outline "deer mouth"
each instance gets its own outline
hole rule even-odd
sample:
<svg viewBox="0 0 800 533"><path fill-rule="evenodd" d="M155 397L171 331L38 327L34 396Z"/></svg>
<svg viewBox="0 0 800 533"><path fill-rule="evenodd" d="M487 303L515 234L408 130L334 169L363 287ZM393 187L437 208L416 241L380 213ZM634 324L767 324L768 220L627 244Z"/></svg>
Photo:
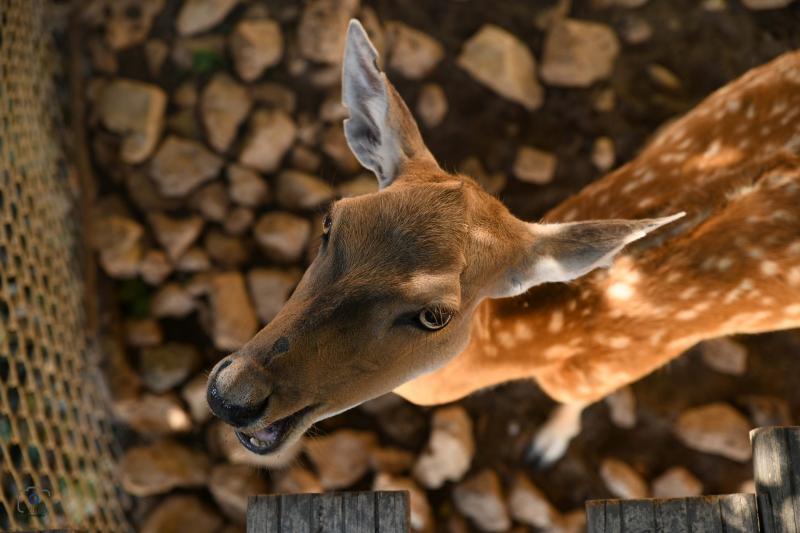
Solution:
<svg viewBox="0 0 800 533"><path fill-rule="evenodd" d="M236 429L235 434L240 442L245 448L254 453L260 455L265 455L276 452L298 431L304 431L304 423L307 416L317 405L310 405L288 416L273 422L258 430L246 433Z"/></svg>

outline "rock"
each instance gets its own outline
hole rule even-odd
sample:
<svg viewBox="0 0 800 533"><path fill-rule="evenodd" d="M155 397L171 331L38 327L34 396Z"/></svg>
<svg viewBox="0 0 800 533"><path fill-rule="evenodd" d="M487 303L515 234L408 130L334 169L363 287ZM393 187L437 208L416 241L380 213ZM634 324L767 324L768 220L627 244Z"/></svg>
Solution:
<svg viewBox="0 0 800 533"><path fill-rule="evenodd" d="M182 433L190 431L192 427L191 419L182 406L180 401L176 395L172 394L157 395L151 394L145 394L140 397L118 401L114 402L114 413L117 418L139 433L146 435L161 435L171 433Z"/></svg>
<svg viewBox="0 0 800 533"><path fill-rule="evenodd" d="M235 207L229 214L224 223L225 231L235 236L239 236L245 233L252 226L255 216L253 210L245 207Z"/></svg>
<svg viewBox="0 0 800 533"><path fill-rule="evenodd" d="M543 185L551 182L554 176L557 163L556 157L551 153L526 146L519 146L513 168L514 175L522 181L539 185Z"/></svg>
<svg viewBox="0 0 800 533"><path fill-rule="evenodd" d="M794 425L790 407L787 401L774 396L760 395L745 395L737 398L737 403L745 408L749 415L754 427L781 426L789 426Z"/></svg>
<svg viewBox="0 0 800 533"><path fill-rule="evenodd" d="M142 256L142 238L144 231L141 225L132 219L127 217L111 215L99 217L92 222L92 244L99 253L99 262L105 272L113 278L122 279L135 277L139 273Z"/></svg>
<svg viewBox="0 0 800 533"><path fill-rule="evenodd" d="M344 429L333 432L329 435L315 438L306 442L305 449L308 456L315 466L319 476L320 483L325 490L348 488L365 475L369 469L370 450L377 445L374 433Z"/></svg>
<svg viewBox="0 0 800 533"><path fill-rule="evenodd" d="M243 276L238 272L228 272L213 275L210 295L213 318L213 339L217 350L232 351L238 349L254 335L258 328L258 321L246 290Z"/></svg>
<svg viewBox="0 0 800 533"><path fill-rule="evenodd" d="M587 87L596 81L608 78L612 73L615 61L620 49L618 40L612 29L603 24L592 22L569 19L563 19L552 26L545 40L541 75L543 80L550 85L565 87Z"/></svg>
<svg viewBox="0 0 800 533"><path fill-rule="evenodd" d="M416 111L422 122L427 128L433 128L439 125L442 121L448 110L448 104L446 96L441 86L437 84L429 83L422 86L418 99Z"/></svg>
<svg viewBox="0 0 800 533"><path fill-rule="evenodd" d="M236 268L246 262L250 254L250 250L246 241L240 238L228 235L218 230L214 229L207 233L205 241L205 248L213 262L225 268Z"/></svg>
<svg viewBox="0 0 800 533"><path fill-rule="evenodd" d="M430 531L433 525L433 520L431 508L424 490L419 487L412 479L403 477L397 477L382 472L377 475L373 482L372 490L377 491L408 491L410 496L410 521L411 529L415 531Z"/></svg>
<svg viewBox="0 0 800 533"><path fill-rule="evenodd" d="M309 173L316 173L319 169L323 159L313 150L301 145L296 145L292 151L290 167Z"/></svg>
<svg viewBox="0 0 800 533"><path fill-rule="evenodd" d="M548 530L560 522L560 515L547 498L525 475L518 473L514 481L509 497L509 505L511 516L515 521L540 529Z"/></svg>
<svg viewBox="0 0 800 533"><path fill-rule="evenodd" d="M219 73L213 77L204 89L201 98L201 112L209 144L219 152L225 152L234 140L240 125L247 116L252 105L252 101L248 90L224 73Z"/></svg>
<svg viewBox="0 0 800 533"><path fill-rule="evenodd" d="M756 494L756 485L753 479L743 481L738 487L738 490L735 492L746 494Z"/></svg>
<svg viewBox="0 0 800 533"><path fill-rule="evenodd" d="M156 347L146 348L141 351L139 359L140 365L140 374L145 385L153 391L158 393L167 391L185 381L188 377L200 364L200 355L193 345L171 342Z"/></svg>
<svg viewBox="0 0 800 533"><path fill-rule="evenodd" d="M281 110L289 114L294 113L296 106L296 96L290 89L278 83L272 82L263 82L251 87L251 95L256 102L263 105L268 108Z"/></svg>
<svg viewBox="0 0 800 533"><path fill-rule="evenodd" d="M759 10L780 9L786 7L791 4L794 0L742 0L743 5L747 8L753 10Z"/></svg>
<svg viewBox="0 0 800 533"><path fill-rule="evenodd" d="M129 319L125 321L125 327L126 345L136 348L151 347L160 344L163 338L163 334L158 322L152 319L147 318L143 319Z"/></svg>
<svg viewBox="0 0 800 533"><path fill-rule="evenodd" d="M749 441L749 432L751 425L742 415L728 404L720 403L714 403L688 409L680 415L675 428L678 437L687 447L703 452L723 456L735 461L746 462L751 458L751 447Z"/></svg>
<svg viewBox="0 0 800 533"><path fill-rule="evenodd" d="M583 533L587 530L586 525L586 514L584 510L579 508L572 511L562 516L561 522L555 525L546 532L550 533Z"/></svg>
<svg viewBox="0 0 800 533"><path fill-rule="evenodd" d="M208 150L201 144L195 141L170 135L161 145L151 163L150 173L163 195L169 197L183 197L201 184L210 180L217 176L223 164L223 160Z"/></svg>
<svg viewBox="0 0 800 533"><path fill-rule="evenodd" d="M280 173L277 177L275 187L275 195L278 202L282 207L294 210L312 210L329 201L333 198L333 191L332 187L315 176L294 170L287 170Z"/></svg>
<svg viewBox="0 0 800 533"><path fill-rule="evenodd" d="M183 203L180 199L163 197L152 179L147 175L143 169L135 169L128 167L125 172L124 180L126 189L131 201L141 210L145 212L170 210L179 208Z"/></svg>
<svg viewBox="0 0 800 533"><path fill-rule="evenodd" d="M614 143L609 137L600 137L595 140L593 144L591 158L595 167L602 172L608 171L614 164L616 157Z"/></svg>
<svg viewBox="0 0 800 533"><path fill-rule="evenodd" d="M431 424L432 428L428 444L419 457L413 471L415 478L425 487L429 489L438 489L447 481L459 481L469 469L475 450L472 422L464 408L459 406L437 409L433 415Z"/></svg>
<svg viewBox="0 0 800 533"><path fill-rule="evenodd" d="M605 88L596 92L593 98L593 108L599 112L610 112L616 107L616 94L612 88Z"/></svg>
<svg viewBox="0 0 800 533"><path fill-rule="evenodd" d="M126 450L119 465L122 488L134 496L141 497L164 493L176 488L202 487L206 484L209 468L208 458L205 454L190 449L171 440L164 440L151 444L134 446Z"/></svg>
<svg viewBox="0 0 800 533"><path fill-rule="evenodd" d="M321 140L321 147L324 154L331 158L339 169L346 174L351 174L361 169L361 165L355 157L347 144L346 138L341 124L330 125L323 133Z"/></svg>
<svg viewBox="0 0 800 533"><path fill-rule="evenodd" d="M341 91L337 88L336 90L330 91L325 99L320 106L318 116L323 122L330 123L336 123L341 130L341 121L349 117L349 112L342 102Z"/></svg>
<svg viewBox="0 0 800 533"><path fill-rule="evenodd" d="M503 190L507 182L506 176L502 172L490 174L484 167L480 160L476 157L469 157L460 164L459 172L468 175L474 179L490 194L497 195Z"/></svg>
<svg viewBox="0 0 800 533"><path fill-rule="evenodd" d="M629 9L637 8L642 6L648 2L648 0L592 0L592 7L596 9L603 9L613 7L617 7Z"/></svg>
<svg viewBox="0 0 800 533"><path fill-rule="evenodd" d="M388 64L391 69L395 70L407 78L417 80L423 78L432 72L444 56L444 48L437 40L422 32L397 21L391 21L386 24L387 36L390 48L388 56Z"/></svg>
<svg viewBox="0 0 800 533"><path fill-rule="evenodd" d="M306 59L321 63L339 64L342 59L349 20L356 15L359 5L359 0L312 0L305 4L298 27L299 50Z"/></svg>
<svg viewBox="0 0 800 533"><path fill-rule="evenodd" d="M272 172L277 170L284 155L294 142L297 129L291 117L285 112L281 110L259 110L253 114L250 120L249 129L239 160L244 165L252 167L262 172Z"/></svg>
<svg viewBox="0 0 800 533"><path fill-rule="evenodd" d="M490 532L507 531L511 526L511 521L505 504L499 479L495 472L487 469L482 471L466 480L459 483L453 490L452 496L456 508L482 530Z"/></svg>
<svg viewBox="0 0 800 533"><path fill-rule="evenodd" d="M169 258L176 261L194 242L201 232L204 224L203 220L198 216L190 216L182 218L172 218L166 215L159 213L151 213L148 217L148 221L154 232L156 238L166 251Z"/></svg>
<svg viewBox="0 0 800 533"><path fill-rule="evenodd" d="M299 465L295 465L287 469L276 472L271 472L271 478L273 481L273 488L276 493L322 493L323 489L317 478L307 469Z"/></svg>
<svg viewBox="0 0 800 533"><path fill-rule="evenodd" d="M227 175L229 183L229 196L235 202L241 205L249 207L258 207L267 201L269 197L269 188L267 182L260 177L258 173L246 167L236 164L232 164L227 167Z"/></svg>
<svg viewBox="0 0 800 533"><path fill-rule="evenodd" d="M104 126L113 132L122 135L122 142L120 148L120 156L123 161L130 164L138 164L149 158L156 146L163 127L167 98L163 90L157 86L132 80L116 79L106 85L99 100L98 114Z"/></svg>
<svg viewBox="0 0 800 533"><path fill-rule="evenodd" d="M600 475L604 482L607 488L615 497L623 499L636 499L647 498L649 493L648 485L641 475L628 465L620 460L612 458L607 458L602 461L600 468Z"/></svg>
<svg viewBox="0 0 800 533"><path fill-rule="evenodd" d="M463 50L456 63L478 81L504 97L522 105L530 111L541 107L543 99L543 91L537 80L535 59L528 47L514 35L498 26L487 24L465 43Z"/></svg>
<svg viewBox="0 0 800 533"><path fill-rule="evenodd" d="M182 287L176 283L170 283L161 287L154 296L151 302L150 311L153 316L160 318L168 317L173 318L181 318L186 316L195 310L196 305L192 296Z"/></svg>
<svg viewBox="0 0 800 533"><path fill-rule="evenodd" d="M189 203L191 208L201 213L206 220L216 222L224 220L228 213L229 201L227 190L223 183L219 181L214 181L204 186L192 194Z"/></svg>
<svg viewBox="0 0 800 533"><path fill-rule="evenodd" d="M294 263L301 259L311 233L311 226L308 220L283 212L271 212L264 215L259 219L254 227L254 235L257 242L266 256L275 261L287 263Z"/></svg>
<svg viewBox="0 0 800 533"><path fill-rule="evenodd" d="M415 459L414 455L407 451L399 448L380 447L376 447L371 450L369 460L370 468L378 472L395 475L404 473L411 469L414 463Z"/></svg>
<svg viewBox="0 0 800 533"><path fill-rule="evenodd" d="M165 0L117 0L113 2L99 2L97 6L102 6L105 26L105 39L113 50L121 50L142 43L149 33L154 19L163 9Z"/></svg>
<svg viewBox="0 0 800 533"><path fill-rule="evenodd" d="M294 462L302 449L304 440L300 439L295 443L284 447L277 453L262 456L250 452L240 444L231 427L220 421L212 422L208 430L209 446L232 464L244 464L262 468L275 469L283 468Z"/></svg>
<svg viewBox="0 0 800 533"><path fill-rule="evenodd" d="M192 273L207 271L211 265L209 256L202 248L196 247L192 247L184 253L178 261L176 267L178 271Z"/></svg>
<svg viewBox="0 0 800 533"><path fill-rule="evenodd" d="M206 75L218 70L224 65L224 58L226 54L226 43L225 36L221 34L206 34L194 37L183 37L172 40L171 60L174 66L181 70L189 71L197 75Z"/></svg>
<svg viewBox="0 0 800 533"><path fill-rule="evenodd" d="M212 469L209 479L209 490L222 511L232 520L239 524L246 524L247 501L249 496L268 493L268 484L258 470L248 465L219 464Z"/></svg>
<svg viewBox="0 0 800 533"><path fill-rule="evenodd" d="M699 347L703 361L708 366L718 372L738 376L744 375L747 369L747 349L739 343L729 338L722 337L701 342Z"/></svg>
<svg viewBox="0 0 800 533"><path fill-rule="evenodd" d="M635 45L644 43L651 39L653 33L653 29L649 22L644 18L636 15L630 15L624 19L622 30L621 30L624 40L629 44Z"/></svg>
<svg viewBox="0 0 800 533"><path fill-rule="evenodd" d="M696 497L702 495L703 489L702 483L684 467L677 466L669 469L662 474L652 482L652 496L655 498L677 498Z"/></svg>
<svg viewBox="0 0 800 533"><path fill-rule="evenodd" d="M280 26L277 22L269 19L258 19L252 20L246 19L239 22L234 29L230 37L230 48L236 70L241 79L250 82L260 77L265 70L279 63L283 53L283 38Z"/></svg>
<svg viewBox="0 0 800 533"><path fill-rule="evenodd" d="M223 525L223 519L197 496L180 494L169 496L150 513L145 520L140 531L145 533L217 533Z"/></svg>
<svg viewBox="0 0 800 533"><path fill-rule="evenodd" d="M185 108L193 108L199 100L199 96L197 88L193 80L192 80L181 83L172 93L172 100L178 107Z"/></svg>
<svg viewBox="0 0 800 533"><path fill-rule="evenodd" d="M200 373L186 383L181 390L181 395L188 406L193 420L199 424L206 422L211 418L211 412L206 399L208 376L204 373Z"/></svg>
<svg viewBox="0 0 800 533"><path fill-rule="evenodd" d="M88 51L90 55L92 65L96 70L105 74L113 75L117 73L119 66L116 56L111 48L107 44L107 43L98 37L91 39L88 43Z"/></svg>
<svg viewBox="0 0 800 533"><path fill-rule="evenodd" d="M647 66L647 73L651 80L659 86L665 89L675 91L681 89L682 84L679 78L671 71L662 65L656 64L651 64Z"/></svg>
<svg viewBox="0 0 800 533"><path fill-rule="evenodd" d="M139 272L143 280L150 285L157 286L163 283L169 276L172 272L173 268L172 264L166 254L161 250L151 249L146 252L139 266Z"/></svg>
<svg viewBox="0 0 800 533"><path fill-rule="evenodd" d="M634 427L637 421L636 404L636 399L631 387L627 386L618 390L604 399L608 407L611 420L614 425L621 428L629 429Z"/></svg>
<svg viewBox="0 0 800 533"><path fill-rule="evenodd" d="M269 322L275 317L286 302L303 274L298 270L285 270L274 268L258 268L249 271L247 275L247 283L261 323L265 324Z"/></svg>
<svg viewBox="0 0 800 533"><path fill-rule="evenodd" d="M150 39L145 44L145 54L149 71L153 77L157 77L169 53L169 47L162 39Z"/></svg>
<svg viewBox="0 0 800 533"><path fill-rule="evenodd" d="M177 17L176 24L176 28L179 35L191 35L211 29L221 22L238 2L238 0L184 0L182 7Z"/></svg>
<svg viewBox="0 0 800 533"><path fill-rule="evenodd" d="M378 191L378 183L374 176L370 174L362 174L353 179L339 184L336 186L336 194L341 198L358 196L365 194L370 194Z"/></svg>

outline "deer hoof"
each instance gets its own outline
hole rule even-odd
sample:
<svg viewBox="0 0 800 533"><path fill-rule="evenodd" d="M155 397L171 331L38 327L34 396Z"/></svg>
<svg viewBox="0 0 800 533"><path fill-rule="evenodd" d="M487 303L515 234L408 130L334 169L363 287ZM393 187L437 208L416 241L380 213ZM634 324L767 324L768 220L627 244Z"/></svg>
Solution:
<svg viewBox="0 0 800 533"><path fill-rule="evenodd" d="M571 440L580 433L581 425L581 416L584 406L568 405L559 406L539 430L528 451L526 459L540 467L547 468L559 460L565 453Z"/></svg>

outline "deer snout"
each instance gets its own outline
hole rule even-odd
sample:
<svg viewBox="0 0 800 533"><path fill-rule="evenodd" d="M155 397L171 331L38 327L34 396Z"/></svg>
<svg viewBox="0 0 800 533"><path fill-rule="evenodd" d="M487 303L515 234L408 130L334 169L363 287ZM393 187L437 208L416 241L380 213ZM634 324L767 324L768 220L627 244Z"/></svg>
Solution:
<svg viewBox="0 0 800 533"><path fill-rule="evenodd" d="M207 392L207 401L213 413L227 423L236 427L243 427L252 423L262 416L267 406L272 389L271 381L265 369L247 357L242 355L232 354L220 361L212 370L209 378Z"/></svg>

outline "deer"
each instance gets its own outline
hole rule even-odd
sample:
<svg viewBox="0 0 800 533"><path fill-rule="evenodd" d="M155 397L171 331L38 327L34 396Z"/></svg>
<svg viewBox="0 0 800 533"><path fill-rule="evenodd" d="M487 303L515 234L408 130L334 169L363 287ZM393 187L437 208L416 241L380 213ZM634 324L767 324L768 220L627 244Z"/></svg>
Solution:
<svg viewBox="0 0 800 533"><path fill-rule="evenodd" d="M218 361L208 376L207 400L214 414L232 427L244 448L258 455L276 454L296 442L315 423L391 391L418 405L435 405L455 401L476 391L519 378L533 380L559 404L529 445L531 456L545 466L559 459L581 427L581 414L587 406L658 369L704 338L800 327L800 52L788 53L719 89L682 117L662 128L637 157L549 211L539 223L520 220L468 176L443 171L427 148L411 112L378 64L378 55L360 22L349 22L342 69L342 101L350 116L342 122L348 145L361 164L377 176L379 191L334 202L323 219L318 253L280 313L240 349Z"/></svg>

